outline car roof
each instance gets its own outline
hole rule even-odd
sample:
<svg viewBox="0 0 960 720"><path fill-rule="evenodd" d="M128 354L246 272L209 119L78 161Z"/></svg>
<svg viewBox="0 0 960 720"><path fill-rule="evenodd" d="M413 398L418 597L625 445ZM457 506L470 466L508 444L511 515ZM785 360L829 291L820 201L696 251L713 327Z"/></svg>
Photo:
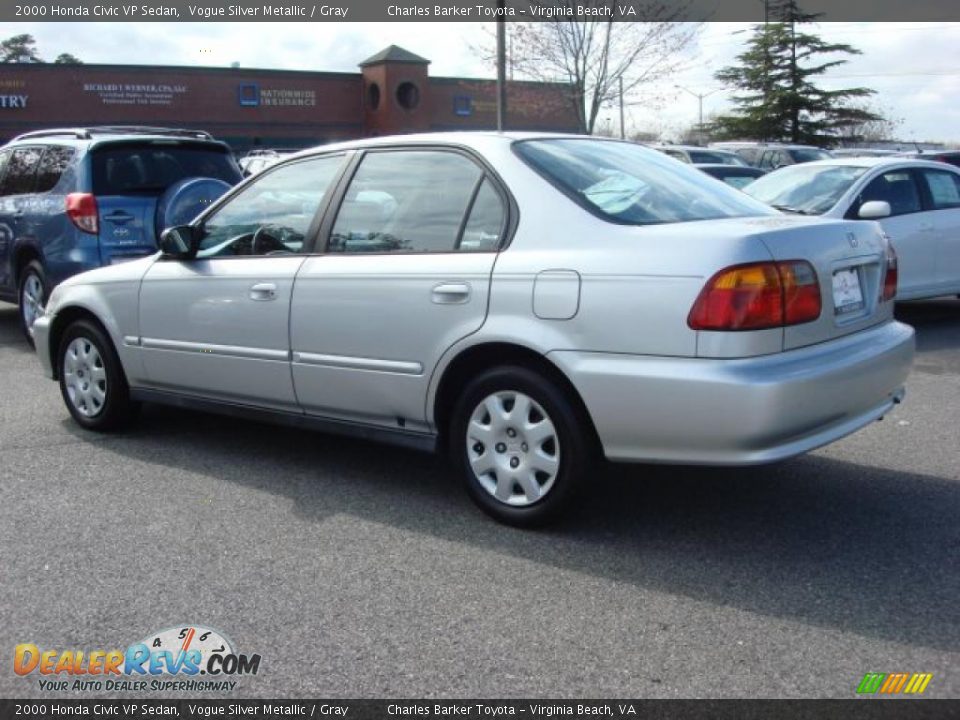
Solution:
<svg viewBox="0 0 960 720"><path fill-rule="evenodd" d="M840 157L804 163L800 167L817 166L838 166L871 168L878 167L887 167L891 168L904 167L930 167L940 169L947 167L955 167L941 162L904 157Z"/></svg>
<svg viewBox="0 0 960 720"><path fill-rule="evenodd" d="M138 126L89 126L86 127L50 128L21 134L11 139L7 146L26 144L64 144L92 146L100 143L124 140L163 141L181 141L187 143L205 143L226 147L226 144L204 131L187 129Z"/></svg>
<svg viewBox="0 0 960 720"><path fill-rule="evenodd" d="M724 148L720 148L704 146L662 143L657 143L649 146L658 149L675 149L685 151L700 151L713 152L727 154L736 154Z"/></svg>
<svg viewBox="0 0 960 720"><path fill-rule="evenodd" d="M436 144L457 145L471 147L498 141L508 144L518 141L541 139L566 139L624 143L640 147L645 147L638 143L617 138L608 138L579 134L524 131L509 131L499 132L491 131L464 131L417 133L361 138L316 146L296 152L294 157L317 154L321 152L369 148L395 145Z"/></svg>
<svg viewBox="0 0 960 720"><path fill-rule="evenodd" d="M693 163L692 165L699 169L722 169L748 173L755 172L762 174L767 174L762 168L758 168L754 166L742 165L737 165L726 163Z"/></svg>

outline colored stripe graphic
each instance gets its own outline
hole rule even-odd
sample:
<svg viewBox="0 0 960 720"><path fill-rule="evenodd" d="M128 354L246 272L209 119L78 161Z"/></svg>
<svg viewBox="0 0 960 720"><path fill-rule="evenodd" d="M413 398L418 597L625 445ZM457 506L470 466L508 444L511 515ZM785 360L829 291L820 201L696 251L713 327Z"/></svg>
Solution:
<svg viewBox="0 0 960 720"><path fill-rule="evenodd" d="M920 694L924 692L932 678L932 674L928 673L915 673L911 678L903 692L910 694Z"/></svg>
<svg viewBox="0 0 960 720"><path fill-rule="evenodd" d="M880 694L894 694L899 693L908 678L907 673L891 673L887 678L880 690Z"/></svg>
<svg viewBox="0 0 960 720"><path fill-rule="evenodd" d="M878 691L886 676L884 673L866 673L863 679L857 689L856 692L860 694L872 694Z"/></svg>
<svg viewBox="0 0 960 720"><path fill-rule="evenodd" d="M902 692L906 694L923 694L933 677L932 673L866 673L855 691L859 694L898 694Z"/></svg>

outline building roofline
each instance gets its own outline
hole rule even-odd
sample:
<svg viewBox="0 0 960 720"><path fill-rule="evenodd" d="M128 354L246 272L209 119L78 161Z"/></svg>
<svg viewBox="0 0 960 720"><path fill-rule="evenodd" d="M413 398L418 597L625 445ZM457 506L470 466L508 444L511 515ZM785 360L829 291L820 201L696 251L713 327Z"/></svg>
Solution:
<svg viewBox="0 0 960 720"><path fill-rule="evenodd" d="M361 73L333 71L277 69L266 68L207 66L179 65L101 64L92 63L72 64L41 63L14 63L4 65L5 71L23 69L29 72L45 71L74 72L88 70L96 70L128 72L145 72L164 71L193 74L210 73L229 75L260 74L334 77L354 79L361 77Z"/></svg>

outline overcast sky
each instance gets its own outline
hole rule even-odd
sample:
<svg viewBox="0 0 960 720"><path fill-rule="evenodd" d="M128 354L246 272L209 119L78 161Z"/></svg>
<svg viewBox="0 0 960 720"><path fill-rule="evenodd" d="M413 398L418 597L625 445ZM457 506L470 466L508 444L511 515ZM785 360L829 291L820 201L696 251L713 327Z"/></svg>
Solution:
<svg viewBox="0 0 960 720"><path fill-rule="evenodd" d="M26 32L35 36L41 56L48 60L65 51L89 63L228 66L235 61L244 67L357 72L357 63L391 43L431 59L430 73L435 76L493 77L495 71L481 61L473 48L483 43L492 25L479 23L115 23L0 23L0 39ZM868 86L878 91L874 101L889 117L903 119L898 131L900 139L960 142L960 24L888 23L826 23L809 27L827 40L852 44L864 52L826 77L823 87ZM681 85L696 93L712 93L704 99L704 115L726 110L730 93L712 80L712 72L735 59L748 35L750 24L706 23L687 58L687 69L668 82L629 98L627 129L653 131L669 139L697 120L698 100L673 85ZM617 111L612 110L600 119L619 130Z"/></svg>

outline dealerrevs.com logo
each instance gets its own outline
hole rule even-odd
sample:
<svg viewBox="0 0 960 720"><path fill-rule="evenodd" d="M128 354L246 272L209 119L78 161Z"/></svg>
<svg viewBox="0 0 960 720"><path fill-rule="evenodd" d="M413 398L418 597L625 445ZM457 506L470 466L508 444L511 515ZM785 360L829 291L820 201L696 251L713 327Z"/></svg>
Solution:
<svg viewBox="0 0 960 720"><path fill-rule="evenodd" d="M39 689L46 691L143 692L151 691L232 691L238 684L237 677L258 674L261 658L259 654L246 655L236 652L232 643L218 631L198 625L185 625L154 633L122 650L116 649L46 649L32 643L17 644L14 654L14 671L17 675L37 678Z"/></svg>

